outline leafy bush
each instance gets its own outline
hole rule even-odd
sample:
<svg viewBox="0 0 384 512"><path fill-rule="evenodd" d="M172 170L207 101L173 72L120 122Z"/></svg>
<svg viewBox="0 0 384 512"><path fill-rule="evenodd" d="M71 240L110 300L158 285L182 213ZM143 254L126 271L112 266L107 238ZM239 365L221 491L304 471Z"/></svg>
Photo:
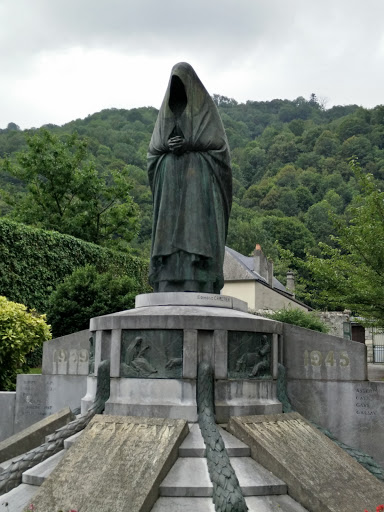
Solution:
<svg viewBox="0 0 384 512"><path fill-rule="evenodd" d="M82 267L88 264L96 266L99 272L105 272L112 266L118 267L122 273L130 276L143 294L150 289L147 283L148 269L148 261L130 254L107 249L71 236L30 227L4 219L0 219L0 294L6 296L11 300L25 304L30 308L34 308L41 312L46 312L49 297L56 286L60 283L77 268Z"/></svg>
<svg viewBox="0 0 384 512"><path fill-rule="evenodd" d="M51 339L50 329L45 320L45 315L38 315L35 310L28 311L25 305L9 301L4 297L0 295L0 390L11 390L15 389L16 375L23 371L28 371L28 366L26 362L26 355L41 346L44 341Z"/></svg>
<svg viewBox="0 0 384 512"><path fill-rule="evenodd" d="M28 367L33 368L38 368L42 366L43 348L42 346L37 347L37 348L26 355L26 363Z"/></svg>
<svg viewBox="0 0 384 512"><path fill-rule="evenodd" d="M88 328L90 318L116 312L134 307L134 297L140 292L135 281L127 275L122 273L120 269L116 268L103 273L98 273L96 266L86 265L85 267L77 269L61 283L49 298L48 317L55 337L64 335Z"/></svg>
<svg viewBox="0 0 384 512"><path fill-rule="evenodd" d="M272 313L265 314L266 317L279 321L299 326L305 328L325 333L327 333L329 330L328 326L319 319L314 313L310 312L306 312L299 309L294 308L292 309L284 309L278 310Z"/></svg>

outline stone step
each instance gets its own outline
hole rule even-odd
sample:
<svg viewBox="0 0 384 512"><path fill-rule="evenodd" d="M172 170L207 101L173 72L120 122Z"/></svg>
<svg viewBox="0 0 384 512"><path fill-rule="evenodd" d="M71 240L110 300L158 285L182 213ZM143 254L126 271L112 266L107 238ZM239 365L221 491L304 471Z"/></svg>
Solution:
<svg viewBox="0 0 384 512"><path fill-rule="evenodd" d="M71 436L64 440L64 449L69 449L77 440L81 435L84 432L82 431L79 432Z"/></svg>
<svg viewBox="0 0 384 512"><path fill-rule="evenodd" d="M66 450L62 450L39 464L28 470L23 473L22 477L22 481L24 484L28 484L36 486L40 486L51 473L56 466L61 460L66 453Z"/></svg>
<svg viewBox="0 0 384 512"><path fill-rule="evenodd" d="M23 512L37 491L39 489L35 486L26 484L22 484L7 493L0 496L0 512Z"/></svg>
<svg viewBox="0 0 384 512"><path fill-rule="evenodd" d="M179 457L205 457L206 449L199 425L195 423L189 425L190 432L189 433L179 448ZM221 434L229 456L232 457L245 457L250 456L250 448L242 442L219 426L219 430Z"/></svg>
<svg viewBox="0 0 384 512"><path fill-rule="evenodd" d="M175 497L159 497L150 512L215 512L215 509L212 498ZM244 498L250 512L309 512L286 494L279 496L253 496Z"/></svg>
<svg viewBox="0 0 384 512"><path fill-rule="evenodd" d="M179 457L160 486L160 496L177 497L205 497L212 496L213 487L209 475L206 459L194 457L183 458ZM249 457L230 457L231 463L236 474L243 492L244 496L256 496L265 495L286 494L287 490L286 484L281 480L277 478Z"/></svg>

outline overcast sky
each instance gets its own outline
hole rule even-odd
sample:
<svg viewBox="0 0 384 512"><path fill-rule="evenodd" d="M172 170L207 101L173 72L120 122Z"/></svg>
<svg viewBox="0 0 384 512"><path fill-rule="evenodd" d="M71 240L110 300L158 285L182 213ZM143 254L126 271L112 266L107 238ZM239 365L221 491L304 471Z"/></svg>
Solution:
<svg viewBox="0 0 384 512"><path fill-rule="evenodd" d="M312 92L327 102L327 106L356 103L369 108L384 103L384 0L217 0L15 0L0 0L0 128L5 128L10 121L23 128L38 127L46 123L63 124L107 108L160 107L172 66L178 61L187 61L192 65L209 92L235 98L238 102L304 97L308 99Z"/></svg>

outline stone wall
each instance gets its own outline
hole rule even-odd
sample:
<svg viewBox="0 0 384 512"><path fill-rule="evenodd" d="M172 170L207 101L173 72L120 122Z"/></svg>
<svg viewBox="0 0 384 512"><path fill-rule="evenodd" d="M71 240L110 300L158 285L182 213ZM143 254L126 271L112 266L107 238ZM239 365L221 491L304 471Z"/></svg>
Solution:
<svg viewBox="0 0 384 512"><path fill-rule="evenodd" d="M0 419L0 441L2 441L10 436L14 434L14 422L15 406L16 392L0 392L0 412L1 410Z"/></svg>
<svg viewBox="0 0 384 512"><path fill-rule="evenodd" d="M364 344L292 325L284 324L283 336L284 340L284 358L288 379L355 381L363 381L367 379L366 348Z"/></svg>
<svg viewBox="0 0 384 512"><path fill-rule="evenodd" d="M364 344L286 324L284 324L284 360L287 370L288 394L294 409L308 419L328 429L341 441L370 455L384 467L384 383L367 381L367 367L366 348Z"/></svg>
<svg viewBox="0 0 384 512"><path fill-rule="evenodd" d="M15 411L14 433L18 432L38 421L68 406L73 410L80 407L82 398L86 392L86 376L66 375L18 375L17 380Z"/></svg>
<svg viewBox="0 0 384 512"><path fill-rule="evenodd" d="M297 411L308 419L329 430L341 441L370 455L384 468L384 383L363 381L359 382L322 381L316 380L303 380L295 379L288 382L288 393L293 406Z"/></svg>
<svg viewBox="0 0 384 512"><path fill-rule="evenodd" d="M89 370L89 331L86 330L45 342L43 346L43 352L42 375L18 375L16 393L0 393L0 440L5 439L11 435L20 431L38 421L68 406L73 410L79 408L87 388L86 383Z"/></svg>
<svg viewBox="0 0 384 512"><path fill-rule="evenodd" d="M85 330L64 336L45 342L43 346L43 352L42 373L45 375L88 375L89 371L89 350L90 346L89 337L90 337L89 330Z"/></svg>

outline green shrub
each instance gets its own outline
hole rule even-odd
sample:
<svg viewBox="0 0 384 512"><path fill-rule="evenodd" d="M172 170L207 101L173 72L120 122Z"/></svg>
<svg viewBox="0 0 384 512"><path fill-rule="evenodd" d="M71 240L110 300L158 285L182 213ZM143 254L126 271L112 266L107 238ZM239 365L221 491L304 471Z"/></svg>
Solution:
<svg viewBox="0 0 384 512"><path fill-rule="evenodd" d="M138 289L143 293L150 290L147 280L148 272L148 261L130 254L111 250L81 240L71 236L30 227L4 219L0 219L0 294L11 300L25 304L30 308L34 308L41 312L46 312L49 297L60 283L77 268L82 267L88 264L96 266L99 272L105 272L112 266L118 267L122 273L129 275L135 282Z"/></svg>
<svg viewBox="0 0 384 512"><path fill-rule="evenodd" d="M43 346L40 346L26 355L26 363L28 367L33 368L37 368L42 366L43 348Z"/></svg>
<svg viewBox="0 0 384 512"><path fill-rule="evenodd" d="M26 362L26 355L41 346L44 341L51 339L50 329L45 320L45 315L38 315L35 310L28 311L25 305L9 301L4 297L0 295L0 390L11 390L15 389L16 377L17 373L28 371L28 366Z"/></svg>
<svg viewBox="0 0 384 512"><path fill-rule="evenodd" d="M309 329L325 333L327 333L329 330L328 326L319 319L314 313L310 312L306 312L302 310L293 308L295 309L284 309L278 310L272 313L263 315L268 318L287 323L292 324Z"/></svg>
<svg viewBox="0 0 384 512"><path fill-rule="evenodd" d="M140 292L134 280L116 268L99 274L95 266L88 265L76 270L61 283L49 298L48 313L48 318L52 326L54 337L60 336L88 328L90 318L132 308L134 304L135 295Z"/></svg>

